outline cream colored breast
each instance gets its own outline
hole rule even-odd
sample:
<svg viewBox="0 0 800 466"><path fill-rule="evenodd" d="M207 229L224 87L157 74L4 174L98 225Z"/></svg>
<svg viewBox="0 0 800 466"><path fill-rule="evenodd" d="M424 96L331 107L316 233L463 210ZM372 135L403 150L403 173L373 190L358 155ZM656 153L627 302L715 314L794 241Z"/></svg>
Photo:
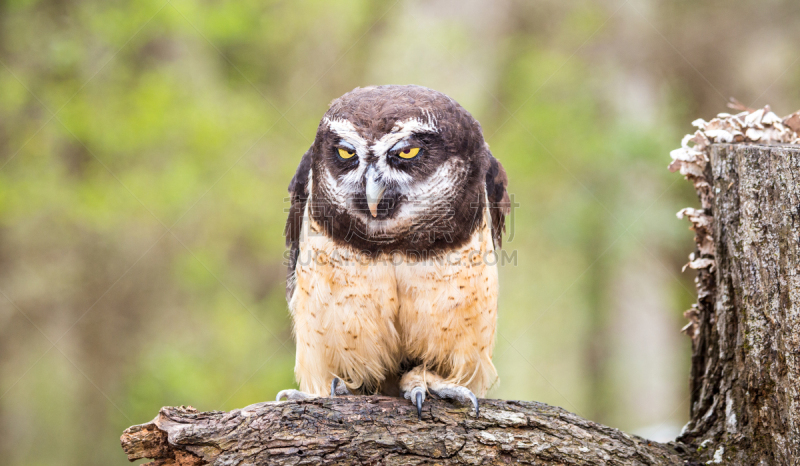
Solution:
<svg viewBox="0 0 800 466"><path fill-rule="evenodd" d="M394 267L390 261L366 260L346 247L339 246L323 234L320 227L306 215L304 222L308 229L302 233L298 261L295 271L296 289L290 303L297 342L296 373L301 385L301 390L319 394L327 392L332 376L340 377L352 388L361 387L368 391L378 388L386 376L397 372L399 361L399 337L395 328L396 314L399 304Z"/></svg>
<svg viewBox="0 0 800 466"><path fill-rule="evenodd" d="M496 326L498 285L496 260L488 219L486 214L483 223L467 244L436 259L422 262L405 262L395 267L400 305L398 312L398 323L403 353L409 359L422 361L442 376L454 382L467 385L477 393L484 393L498 377L491 361Z"/></svg>

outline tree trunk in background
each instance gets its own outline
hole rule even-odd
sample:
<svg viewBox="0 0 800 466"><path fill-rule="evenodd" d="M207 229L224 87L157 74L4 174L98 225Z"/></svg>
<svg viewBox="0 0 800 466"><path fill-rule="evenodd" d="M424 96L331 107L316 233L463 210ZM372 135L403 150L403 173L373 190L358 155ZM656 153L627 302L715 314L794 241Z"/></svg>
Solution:
<svg viewBox="0 0 800 466"><path fill-rule="evenodd" d="M798 464L800 456L800 407L798 393L800 386L800 288L798 244L800 240L800 149L796 146L719 144L711 147L711 158L704 177L710 186L699 191L705 213L692 212L699 247L693 259L700 270L697 281L699 298L697 310L689 312L694 324L689 330L693 338L691 420L679 440L699 448L704 460L723 459L731 464Z"/></svg>
<svg viewBox="0 0 800 466"><path fill-rule="evenodd" d="M708 164L690 175L699 193L703 210L685 209L696 230L697 249L689 266L698 270L698 306L686 313L692 322L685 328L693 340L691 420L678 440L665 445L649 441L582 419L561 409L537 403L483 400L480 417L476 418L469 411L438 400L427 401L422 420L417 420L412 404L403 399L380 397L354 397L326 398L300 402L264 403L228 413L199 413L191 408L163 408L153 422L126 429L121 442L130 459L155 458L158 465L248 464L494 464L527 463L541 465L695 465L699 464L772 465L800 464L800 276L800 183L800 146L718 144L710 147Z"/></svg>

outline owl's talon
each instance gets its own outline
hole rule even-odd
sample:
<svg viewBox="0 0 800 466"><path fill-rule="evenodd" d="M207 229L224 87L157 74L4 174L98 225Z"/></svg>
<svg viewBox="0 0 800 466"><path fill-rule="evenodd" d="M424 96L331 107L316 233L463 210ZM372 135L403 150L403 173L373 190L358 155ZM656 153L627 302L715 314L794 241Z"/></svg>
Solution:
<svg viewBox="0 0 800 466"><path fill-rule="evenodd" d="M422 416L422 407L425 397L425 388L420 386L416 386L409 391L404 392L403 397L412 402L416 406L418 415L418 419L421 420Z"/></svg>
<svg viewBox="0 0 800 466"><path fill-rule="evenodd" d="M347 387L343 381L340 378L336 377L332 380L331 386L331 390L330 397L341 396L347 396L352 394Z"/></svg>
<svg viewBox="0 0 800 466"><path fill-rule="evenodd" d="M305 400L309 399L316 398L316 396L293 389L287 389L279 392L276 397L276 401L281 401L282 398L285 398L289 401L296 401Z"/></svg>
<svg viewBox="0 0 800 466"><path fill-rule="evenodd" d="M429 387L430 391L440 397L455 400L464 405L468 405L471 404L474 408L476 417L479 417L479 405L477 397L467 388L462 386L451 384L442 384L437 387Z"/></svg>
<svg viewBox="0 0 800 466"><path fill-rule="evenodd" d="M425 390L420 387L415 387L410 394L410 398L413 398L417 409L418 414L418 418L421 422L422 416L422 405L425 398Z"/></svg>

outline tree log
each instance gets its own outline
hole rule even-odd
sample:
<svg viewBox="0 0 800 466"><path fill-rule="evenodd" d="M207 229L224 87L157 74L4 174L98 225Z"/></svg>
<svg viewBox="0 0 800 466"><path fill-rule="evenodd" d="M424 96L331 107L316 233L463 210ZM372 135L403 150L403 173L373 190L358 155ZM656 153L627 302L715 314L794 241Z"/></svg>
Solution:
<svg viewBox="0 0 800 466"><path fill-rule="evenodd" d="M770 112L761 110L697 123L701 129L684 140L684 147L673 152L673 168L695 183L703 209L684 209L696 232L696 248L688 265L697 271L698 303L686 313L691 323L684 329L693 341L690 420L678 440L662 445L593 423L561 409L530 402L483 400L479 417L441 400L427 400L421 422L407 400L375 396L322 398L300 402L262 403L230 412L198 412L192 408L163 408L152 422L127 429L121 439L129 459L153 458L156 465L335 464L485 464L590 465L800 464L800 145L719 144L719 139L753 139L800 143L800 112L781 121Z"/></svg>
<svg viewBox="0 0 800 466"><path fill-rule="evenodd" d="M418 420L415 408L405 399L377 396L349 396L305 401L268 402L229 412L198 412L192 408L163 408L153 422L128 428L122 436L122 446L131 461L142 458L156 459L155 465L198 466L208 464L220 465L379 464L415 465L420 464L466 465L488 464L587 465L683 465L680 446L656 443L587 421L562 409L534 402L481 400L480 416L476 418L469 408L458 407L442 400L426 400L422 420Z"/></svg>

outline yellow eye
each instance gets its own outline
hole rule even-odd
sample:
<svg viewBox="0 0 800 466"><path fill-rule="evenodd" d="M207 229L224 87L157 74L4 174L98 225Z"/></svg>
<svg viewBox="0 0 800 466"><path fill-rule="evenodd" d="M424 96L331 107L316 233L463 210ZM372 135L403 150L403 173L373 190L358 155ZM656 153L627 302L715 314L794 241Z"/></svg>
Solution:
<svg viewBox="0 0 800 466"><path fill-rule="evenodd" d="M407 159L411 159L415 157L419 153L420 149L421 148L415 147L416 148L408 147L399 152L398 155L402 158Z"/></svg>
<svg viewBox="0 0 800 466"><path fill-rule="evenodd" d="M338 148L338 153L340 157L344 159L348 159L352 158L355 154L355 151L350 151L344 148Z"/></svg>

